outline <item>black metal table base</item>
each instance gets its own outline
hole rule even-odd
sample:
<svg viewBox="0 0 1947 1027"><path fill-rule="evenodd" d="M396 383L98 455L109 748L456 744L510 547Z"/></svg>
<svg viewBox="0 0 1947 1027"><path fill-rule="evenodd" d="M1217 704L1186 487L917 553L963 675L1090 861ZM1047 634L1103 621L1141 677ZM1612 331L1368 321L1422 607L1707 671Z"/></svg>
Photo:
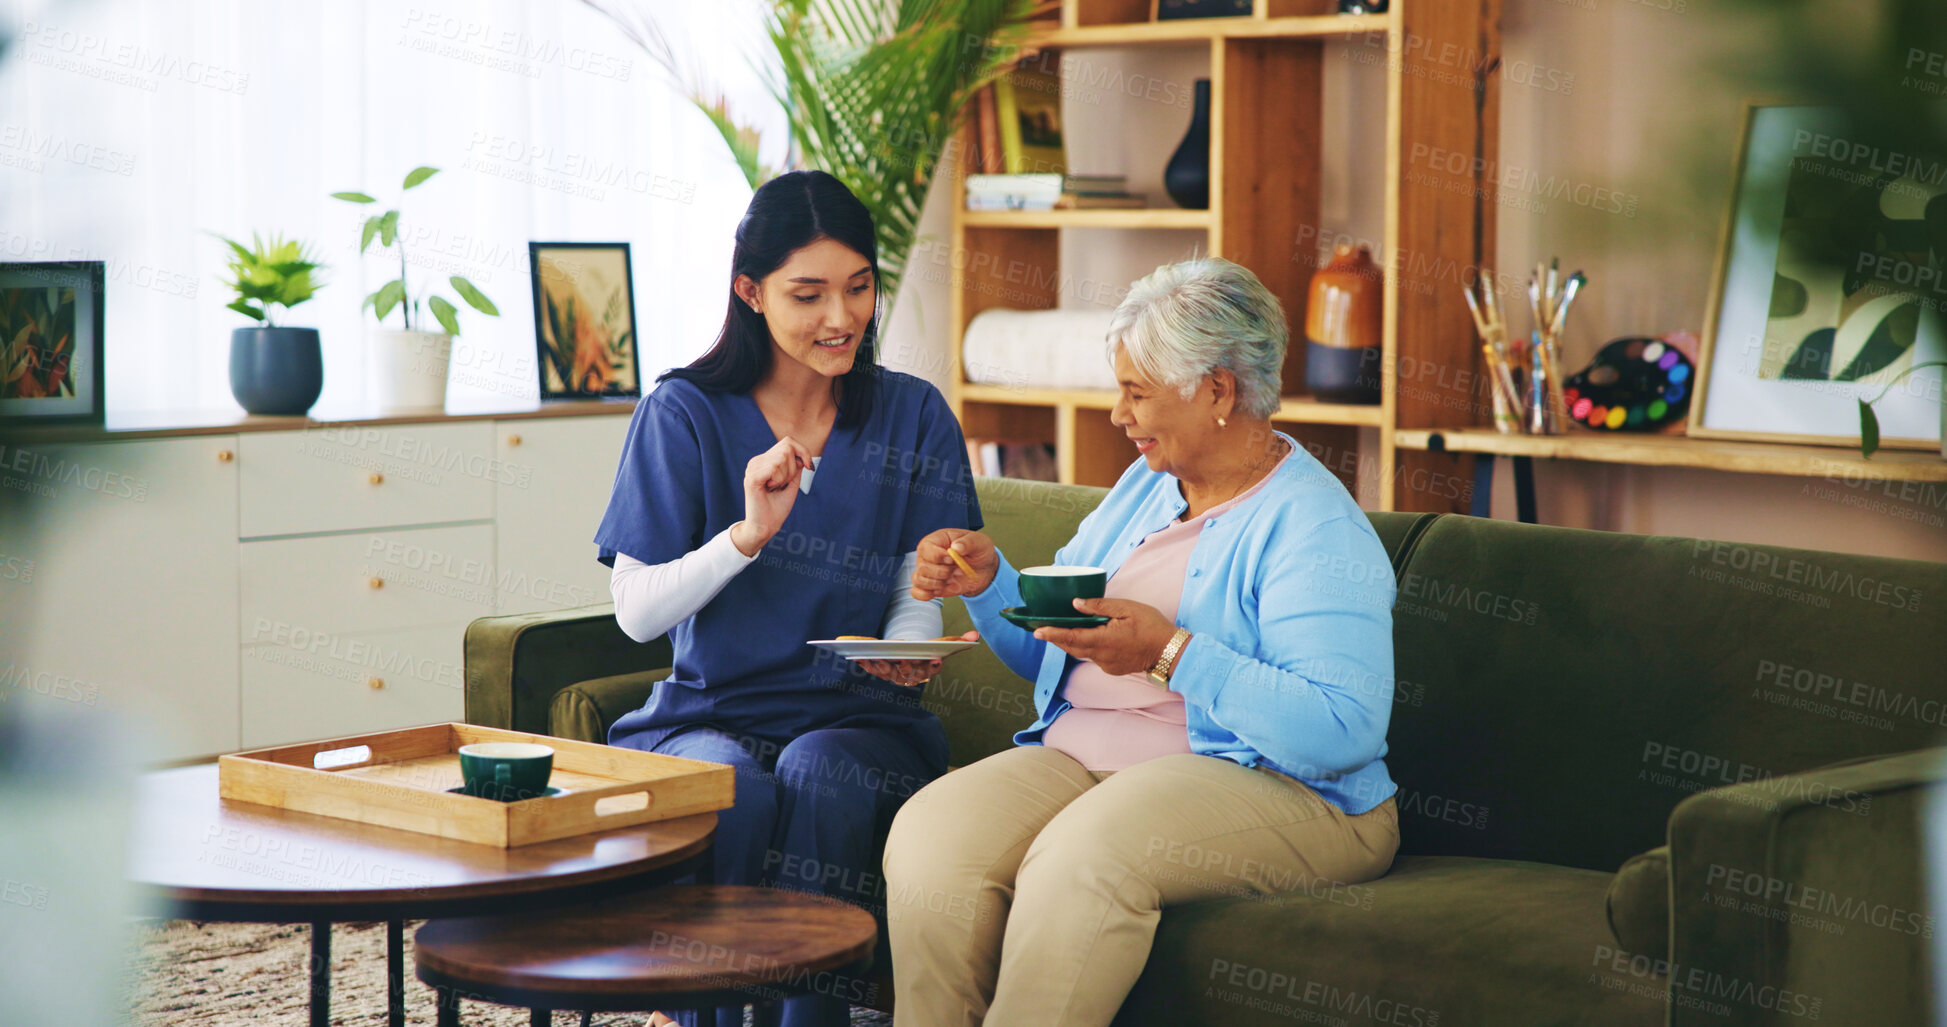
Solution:
<svg viewBox="0 0 1947 1027"><path fill-rule="evenodd" d="M548 908L691 878L707 884L714 880L713 848L709 847L653 872L618 882L604 882L573 888L534 893L493 902L436 902L406 911L411 915L399 919L386 916L387 996L387 1027L405 1027L404 920L463 915L478 915ZM308 973L309 1027L330 1027L331 930L333 922L365 922L382 918L371 904L336 906L328 913L333 919L308 921L312 929ZM189 919L232 922L291 923L276 907L260 907L245 903L182 903L173 915Z"/></svg>
<svg viewBox="0 0 1947 1027"><path fill-rule="evenodd" d="M311 952L309 970L309 1027L329 1027L332 922L318 921L311 924ZM404 971L403 964L403 921L387 920L387 1027L405 1027Z"/></svg>
<svg viewBox="0 0 1947 1027"><path fill-rule="evenodd" d="M416 970L419 979L435 988L438 1027L461 1027L460 1006L465 999L530 1009L530 1024L540 1027L550 1024L553 1009L580 1009L582 1026L589 1027L593 1012L641 1012L654 1010L670 1016L690 1011L701 1015L718 1008L777 1000L812 993L810 988L777 984L754 984L747 988L730 987L653 997L617 995L575 996L515 987L487 987L427 970L423 965ZM871 958L830 971L841 976L859 976L871 967Z"/></svg>

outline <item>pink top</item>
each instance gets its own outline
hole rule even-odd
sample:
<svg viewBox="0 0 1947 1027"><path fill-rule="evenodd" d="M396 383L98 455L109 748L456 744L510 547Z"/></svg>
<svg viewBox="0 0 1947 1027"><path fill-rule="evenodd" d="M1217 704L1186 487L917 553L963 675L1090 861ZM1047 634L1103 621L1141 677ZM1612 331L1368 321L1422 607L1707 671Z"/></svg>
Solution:
<svg viewBox="0 0 1947 1027"><path fill-rule="evenodd" d="M1059 715L1044 732L1043 744L1062 751L1093 771L1115 771L1164 755L1190 752L1183 698L1178 692L1156 688L1143 673L1110 676L1091 661L1080 661L1070 669L1063 696L1073 707ZM1262 488L1272 475L1268 474L1249 489L1190 520L1177 521L1146 536L1105 584L1105 596L1149 604L1175 623L1190 556L1205 522L1223 515Z"/></svg>

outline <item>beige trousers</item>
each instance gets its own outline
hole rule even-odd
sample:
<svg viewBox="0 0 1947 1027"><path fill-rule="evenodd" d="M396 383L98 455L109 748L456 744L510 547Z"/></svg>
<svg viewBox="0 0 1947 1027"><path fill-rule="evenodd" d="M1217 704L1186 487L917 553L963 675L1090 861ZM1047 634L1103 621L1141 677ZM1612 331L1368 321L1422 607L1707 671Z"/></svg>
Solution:
<svg viewBox="0 0 1947 1027"><path fill-rule="evenodd" d="M895 1024L899 1027L1109 1025L1146 962L1164 906L1223 896L1268 896L1305 892L1330 901L1348 901L1347 888L1383 875L1399 844L1393 801L1352 818L1294 779L1267 769L1248 769L1220 758L1186 754L1157 758L1115 773L1089 771L1058 749L1022 745L936 779L906 802L897 815L884 856L895 979Z"/></svg>

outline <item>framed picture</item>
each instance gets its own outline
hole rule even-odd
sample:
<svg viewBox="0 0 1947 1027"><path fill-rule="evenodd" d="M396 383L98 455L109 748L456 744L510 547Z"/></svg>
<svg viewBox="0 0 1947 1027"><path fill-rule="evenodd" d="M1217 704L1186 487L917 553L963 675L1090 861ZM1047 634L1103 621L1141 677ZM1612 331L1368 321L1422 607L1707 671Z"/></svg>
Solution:
<svg viewBox="0 0 1947 1027"><path fill-rule="evenodd" d="M0 424L103 423L105 413L103 363L104 262L95 261L0 264Z"/></svg>
<svg viewBox="0 0 1947 1027"><path fill-rule="evenodd" d="M1759 103L1747 109L1732 197L1706 320L1690 434L1702 437L1856 446L1859 436L1858 400L1873 398L1910 366L1947 355L1947 284L1942 278L1947 239L1927 208L1947 190L1947 166L1850 139L1836 109ZM1942 392L1939 368L1909 374L1875 406L1885 447L1933 448L1940 439Z"/></svg>
<svg viewBox="0 0 1947 1027"><path fill-rule="evenodd" d="M529 242L541 400L641 396L629 243Z"/></svg>

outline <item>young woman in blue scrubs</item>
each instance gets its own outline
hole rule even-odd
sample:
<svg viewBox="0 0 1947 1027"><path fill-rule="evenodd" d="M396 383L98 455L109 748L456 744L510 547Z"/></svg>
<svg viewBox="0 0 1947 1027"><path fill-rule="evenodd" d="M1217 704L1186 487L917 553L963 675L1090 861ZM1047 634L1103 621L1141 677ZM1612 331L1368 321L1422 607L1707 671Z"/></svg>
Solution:
<svg viewBox="0 0 1947 1027"><path fill-rule="evenodd" d="M608 509L594 539L612 575L618 622L638 642L670 634L675 668L643 708L623 716L610 730L609 743L736 766L736 805L721 814L715 840L716 881L808 889L883 911L880 843L902 801L945 771L948 754L943 726L921 703L918 686L939 668L937 660L850 664L805 643L845 635L931 639L940 632L939 606L908 595L917 543L934 529L982 526L961 430L938 391L922 380L875 366L877 262L871 215L841 182L821 171L782 174L759 188L737 230L728 313L714 348L691 365L668 372L635 412ZM846 1023L850 993L787 1000L781 1014L786 1027ZM741 1011L724 1009L716 1022L742 1024Z"/></svg>

